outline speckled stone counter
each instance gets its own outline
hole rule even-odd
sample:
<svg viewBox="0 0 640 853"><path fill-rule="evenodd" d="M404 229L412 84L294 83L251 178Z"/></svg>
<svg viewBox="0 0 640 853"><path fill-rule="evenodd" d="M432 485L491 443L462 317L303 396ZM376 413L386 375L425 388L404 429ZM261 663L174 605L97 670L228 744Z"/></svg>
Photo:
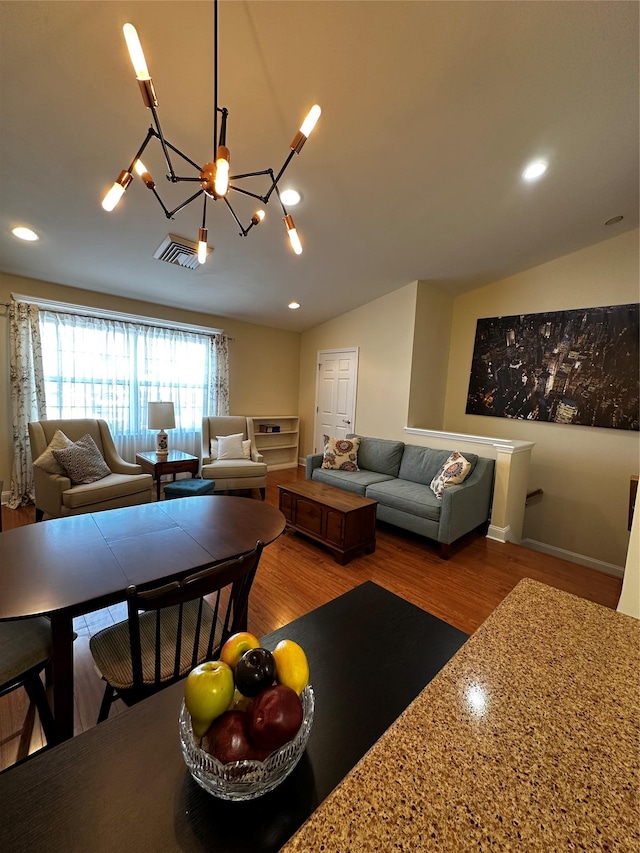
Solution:
<svg viewBox="0 0 640 853"><path fill-rule="evenodd" d="M640 851L640 621L526 578L512 592L282 849L286 851L357 853L403 850L475 851L482 850L543 851L592 850Z"/></svg>

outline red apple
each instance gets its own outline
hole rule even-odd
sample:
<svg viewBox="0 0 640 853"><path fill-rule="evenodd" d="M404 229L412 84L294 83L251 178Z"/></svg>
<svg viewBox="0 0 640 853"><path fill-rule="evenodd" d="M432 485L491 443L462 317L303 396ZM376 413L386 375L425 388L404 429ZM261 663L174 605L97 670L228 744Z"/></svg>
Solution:
<svg viewBox="0 0 640 853"><path fill-rule="evenodd" d="M237 663L245 652L249 650L260 646L260 641L255 635L249 632L237 632L229 637L223 645L220 651L220 659L235 670Z"/></svg>
<svg viewBox="0 0 640 853"><path fill-rule="evenodd" d="M284 685L274 685L263 690L254 700L253 706L249 714L249 736L256 747L271 752L279 748L296 736L303 719L303 709L299 698L294 689Z"/></svg>
<svg viewBox="0 0 640 853"><path fill-rule="evenodd" d="M255 757L253 753L253 748L249 738L248 723L248 716L245 711L231 710L225 712L214 721L202 739L202 748L207 752L215 757L224 764Z"/></svg>

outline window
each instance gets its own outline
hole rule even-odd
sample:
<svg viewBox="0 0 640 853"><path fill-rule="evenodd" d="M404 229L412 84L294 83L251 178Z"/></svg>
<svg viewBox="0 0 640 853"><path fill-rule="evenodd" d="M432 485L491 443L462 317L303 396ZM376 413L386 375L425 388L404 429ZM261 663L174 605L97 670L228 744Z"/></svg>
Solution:
<svg viewBox="0 0 640 853"><path fill-rule="evenodd" d="M215 338L220 336L123 321L40 309L39 313L47 419L97 417L107 421L119 452L126 459L134 461L136 452L155 448L155 433L147 429L147 402L158 400L172 401L175 407L176 429L170 431L170 446L199 456L202 416L217 413L215 394L219 384L216 379L220 367Z"/></svg>

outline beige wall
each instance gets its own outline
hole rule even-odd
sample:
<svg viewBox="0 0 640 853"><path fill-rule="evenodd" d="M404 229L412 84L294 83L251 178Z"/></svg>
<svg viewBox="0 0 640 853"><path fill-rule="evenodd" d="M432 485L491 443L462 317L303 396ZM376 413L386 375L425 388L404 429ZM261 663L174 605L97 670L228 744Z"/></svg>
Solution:
<svg viewBox="0 0 640 853"><path fill-rule="evenodd" d="M443 290L427 282L418 282L411 373L409 407L406 426L442 430L444 413L453 303L453 298Z"/></svg>
<svg viewBox="0 0 640 853"><path fill-rule="evenodd" d="M362 434L403 439L408 409L416 303L417 281L398 290L304 333L302 337L300 363L300 385L299 394L301 426L301 456L312 453L318 350L359 347L358 384L354 430Z"/></svg>
<svg viewBox="0 0 640 853"><path fill-rule="evenodd" d="M191 312L77 289L0 273L0 302L8 302L12 292L19 294L129 313L140 316L223 329L233 340L230 344L230 414L257 415L271 415L298 414L298 391L300 334L236 321L217 316ZM5 480L4 491L8 490L12 466L11 423L8 366L9 362L7 310L3 307L0 311L0 398L2 405L0 413L0 479Z"/></svg>
<svg viewBox="0 0 640 853"><path fill-rule="evenodd" d="M531 457L528 490L543 488L543 498L533 500L524 513L524 543L610 572L624 567L630 534L626 531L629 476L639 471L639 434L596 428L525 422L465 415L465 407L477 318L637 302L639 298L638 231L632 231L526 272L449 301L424 282L415 282L301 335L300 414L304 427L301 454L309 453L312 443L317 349L359 346L360 353L355 430L360 433L426 444L427 440L405 434L405 425L535 443ZM438 410L444 347L449 353L443 421L438 423ZM414 365L413 357L428 358L428 364ZM428 343L422 336L435 335L439 345ZM429 394L435 396L433 409L426 404Z"/></svg>
<svg viewBox="0 0 640 853"><path fill-rule="evenodd" d="M445 430L535 442L529 474L528 491L542 487L544 494L541 499L534 499L526 509L523 532L524 544L540 543L553 549L589 557L596 568L624 567L629 538L627 527L629 477L639 470L639 434L609 429L550 424L466 415L465 405L477 318L638 302L639 296L638 233L637 229L455 299L445 410Z"/></svg>

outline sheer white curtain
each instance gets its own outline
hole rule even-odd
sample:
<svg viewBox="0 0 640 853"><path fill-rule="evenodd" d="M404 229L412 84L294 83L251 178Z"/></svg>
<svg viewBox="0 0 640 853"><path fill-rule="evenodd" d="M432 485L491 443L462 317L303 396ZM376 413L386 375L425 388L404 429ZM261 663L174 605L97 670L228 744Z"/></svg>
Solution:
<svg viewBox="0 0 640 853"><path fill-rule="evenodd" d="M222 335L208 335L168 328L41 309L40 313L45 391L48 418L102 417L109 425L118 451L128 461L135 461L136 452L155 449L156 434L147 427L147 402L152 401L173 401L175 410L176 428L169 431L169 447L199 456L202 418L218 409L218 397L228 401L228 372L226 338Z"/></svg>
<svg viewBox="0 0 640 853"><path fill-rule="evenodd" d="M8 506L13 509L34 502L34 487L32 461L28 428L28 422L46 418L46 412L39 326L39 314L37 306L12 300L9 306L10 336L10 385L14 457Z"/></svg>

